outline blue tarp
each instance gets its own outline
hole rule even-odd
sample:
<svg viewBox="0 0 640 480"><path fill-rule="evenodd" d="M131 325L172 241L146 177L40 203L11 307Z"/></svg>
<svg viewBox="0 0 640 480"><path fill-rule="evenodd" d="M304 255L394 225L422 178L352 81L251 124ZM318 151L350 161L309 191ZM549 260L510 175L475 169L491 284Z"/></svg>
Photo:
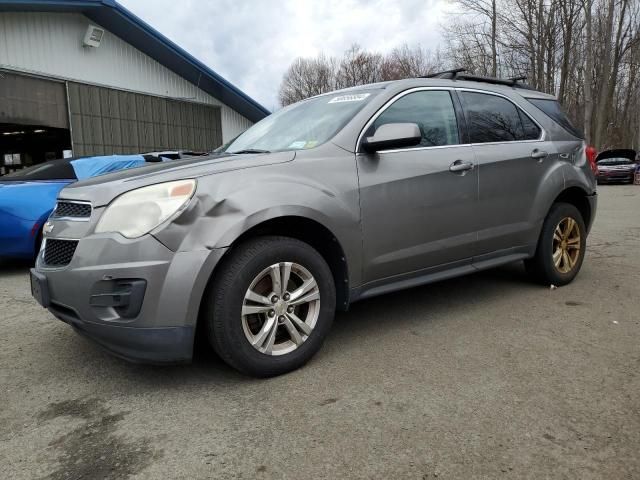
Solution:
<svg viewBox="0 0 640 480"><path fill-rule="evenodd" d="M74 160L70 162L78 179L81 180L111 172L145 165L145 158L141 155L113 155L111 156L105 156L87 157Z"/></svg>

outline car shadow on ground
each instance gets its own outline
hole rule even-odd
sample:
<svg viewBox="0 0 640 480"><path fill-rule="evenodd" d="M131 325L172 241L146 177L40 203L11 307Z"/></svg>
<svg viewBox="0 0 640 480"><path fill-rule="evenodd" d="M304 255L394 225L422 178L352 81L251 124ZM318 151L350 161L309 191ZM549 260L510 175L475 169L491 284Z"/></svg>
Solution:
<svg viewBox="0 0 640 480"><path fill-rule="evenodd" d="M358 342L362 337L379 335L389 328L415 330L417 326L427 328L430 323L450 321L474 308L481 308L495 300L513 295L514 299L524 291L545 288L532 282L526 273L522 261L492 269L371 298L353 304L348 312L338 314L333 326L328 343L348 348L353 342Z"/></svg>
<svg viewBox="0 0 640 480"><path fill-rule="evenodd" d="M309 368L322 368L322 364L334 354L336 349L343 351L360 348L360 342L369 340L391 328L415 329L416 325L426 328L433 322L447 322L478 304L511 294L515 296L523 289L537 289L544 288L530 282L521 264L514 264L487 271L393 293L361 301L353 305L349 311L338 313L331 332L324 347L311 362ZM69 368L77 371L73 364L77 362L92 364L104 375L120 377L137 392L151 392L168 388L196 388L215 385L218 390L233 389L241 385L249 387L260 380L244 376L225 364L207 345L200 342L197 348L193 363L187 365L165 366L153 366L133 364L111 356L92 342L77 335L69 329L68 333L47 340L50 350L71 349L75 354L57 358L57 369L64 371ZM97 372L90 368L90 376L94 378ZM290 375L301 374L294 372Z"/></svg>
<svg viewBox="0 0 640 480"><path fill-rule="evenodd" d="M13 274L28 273L29 269L34 266L33 260L11 259L4 259L0 258L0 274Z"/></svg>

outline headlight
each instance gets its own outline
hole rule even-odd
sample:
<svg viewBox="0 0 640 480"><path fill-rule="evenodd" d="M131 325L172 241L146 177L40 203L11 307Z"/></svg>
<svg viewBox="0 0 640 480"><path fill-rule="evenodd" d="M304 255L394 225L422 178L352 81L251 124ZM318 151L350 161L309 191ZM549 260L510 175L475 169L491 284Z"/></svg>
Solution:
<svg viewBox="0 0 640 480"><path fill-rule="evenodd" d="M128 238L138 238L153 230L181 210L188 202L194 194L196 186L196 181L192 179L163 183L149 186L130 191L118 197L109 205L99 221L95 233L117 232Z"/></svg>

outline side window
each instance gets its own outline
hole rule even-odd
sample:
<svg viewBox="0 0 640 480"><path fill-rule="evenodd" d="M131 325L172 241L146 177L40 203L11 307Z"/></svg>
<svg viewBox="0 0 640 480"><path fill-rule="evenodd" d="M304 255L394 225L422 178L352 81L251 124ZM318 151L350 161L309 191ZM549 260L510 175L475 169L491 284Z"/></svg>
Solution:
<svg viewBox="0 0 640 480"><path fill-rule="evenodd" d="M524 136L523 140L535 140L540 138L541 132L540 128L533 122L529 116L522 111L518 110L520 115L523 126L524 132Z"/></svg>
<svg viewBox="0 0 640 480"><path fill-rule="evenodd" d="M374 122L366 133L367 137L373 135L376 129L382 125L390 123L414 123L419 126L422 136L420 147L451 145L459 144L459 133L453 104L449 91L419 91L408 94L400 98L384 111Z"/></svg>
<svg viewBox="0 0 640 480"><path fill-rule="evenodd" d="M518 110L514 104L503 98L494 95L464 91L459 93L462 99L468 124L471 143L506 142L526 139L524 129Z"/></svg>

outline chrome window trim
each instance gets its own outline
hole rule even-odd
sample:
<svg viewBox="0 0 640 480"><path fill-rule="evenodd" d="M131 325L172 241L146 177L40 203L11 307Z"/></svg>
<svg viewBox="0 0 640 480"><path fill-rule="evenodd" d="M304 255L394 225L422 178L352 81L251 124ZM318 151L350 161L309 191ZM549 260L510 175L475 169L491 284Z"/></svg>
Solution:
<svg viewBox="0 0 640 480"><path fill-rule="evenodd" d="M541 132L539 139L525 140L520 140L493 142L471 143L464 143L449 145L414 147L399 149L380 150L376 153L395 153L447 148L476 146L489 145L496 145L520 143L525 143L542 142L546 141L547 133L540 123L536 120L527 112L508 97L499 93L484 90L461 87L415 87L398 93L384 104L369 120L361 131L358 137L355 150L356 155L366 154L368 153L359 150L362 138L364 134L375 120L393 103L398 99L410 93L433 90L438 91L467 91L471 92L497 96L505 99L511 103L517 109L521 111L532 121L537 125ZM464 105L462 105L463 110L464 112Z"/></svg>
<svg viewBox="0 0 640 480"><path fill-rule="evenodd" d="M63 199L58 199L50 217L51 221L65 221L86 222L90 221L93 213L93 209L92 205L90 201L69 200ZM77 217L59 216L55 216L58 205L60 202L76 204L85 205L89 205L90 209L90 215L87 217Z"/></svg>
<svg viewBox="0 0 640 480"><path fill-rule="evenodd" d="M399 149L395 149L381 150L376 153L380 153L378 154L387 153L392 153L409 152L426 150L430 150L450 148L470 147L474 144L466 143L464 144L458 144L448 145L434 146L416 147L412 147ZM358 152L357 155L366 155L366 152Z"/></svg>

